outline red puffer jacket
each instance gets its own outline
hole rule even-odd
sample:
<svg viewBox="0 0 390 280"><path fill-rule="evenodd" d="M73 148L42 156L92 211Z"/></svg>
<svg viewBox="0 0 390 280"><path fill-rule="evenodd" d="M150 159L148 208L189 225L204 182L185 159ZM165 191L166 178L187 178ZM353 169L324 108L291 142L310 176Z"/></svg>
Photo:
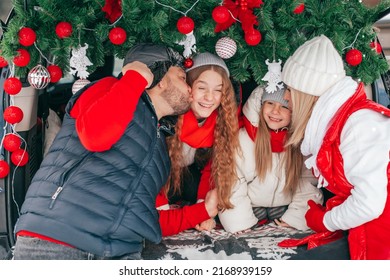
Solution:
<svg viewBox="0 0 390 280"><path fill-rule="evenodd" d="M354 112L361 109L370 109L390 117L390 110L366 98L362 84L360 84L355 94L340 109L334 119L335 119L325 136L320 150L317 157L317 166L323 176L329 184L326 188L336 195L328 200L326 204L327 211L344 202L351 193L353 187L346 178L344 171L343 160L339 149L341 132L349 116ZM349 230L349 237L348 237L351 259L390 259L390 182L390 163L387 169L388 179L386 204L383 212L378 218L357 227Z"/></svg>

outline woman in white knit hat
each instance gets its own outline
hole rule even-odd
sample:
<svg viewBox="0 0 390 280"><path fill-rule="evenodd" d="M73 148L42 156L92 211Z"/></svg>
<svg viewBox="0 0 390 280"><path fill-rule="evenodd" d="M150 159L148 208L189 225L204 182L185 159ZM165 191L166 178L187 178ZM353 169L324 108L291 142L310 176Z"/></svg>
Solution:
<svg viewBox="0 0 390 280"><path fill-rule="evenodd" d="M229 207L227 195L224 191L235 182L234 154L238 148L238 107L232 83L229 78L229 71L225 63L220 57L207 52L196 55L193 59L193 66L187 70L187 81L190 86L193 99L190 110L178 118L174 136L167 141L170 152L171 162L171 173L170 178L157 199L156 205L160 215L160 224L163 236L176 234L186 229L193 228L200 230L212 230L216 224L213 218L218 214L217 203L221 208ZM176 201L181 204L182 200L190 201L190 205L173 208L170 204ZM219 202L217 197L221 198Z"/></svg>
<svg viewBox="0 0 390 280"><path fill-rule="evenodd" d="M288 138L288 131L291 119L291 112L288 106L288 102L283 98L286 87L281 83L279 88L268 90L268 87L259 86L253 91L243 107L243 119L244 127L240 129L239 139L243 156L236 154L236 167L238 180L231 190L230 201L234 207L218 213L221 224L227 232L236 232L269 222L274 222L280 226L291 227L301 230L308 230L304 216L307 209L307 202L311 199L319 203L323 202L322 193L306 179L302 178L303 157L299 150L291 146L286 150L284 146Z"/></svg>
<svg viewBox="0 0 390 280"><path fill-rule="evenodd" d="M322 244L326 238L330 239L342 231L348 231L348 239L350 259L390 259L390 195L389 188L390 110L366 98L363 83L358 83L344 73L343 60L327 36L321 35L310 40L297 49L284 65L282 78L288 87L285 96L292 110L292 133L287 145L301 148L302 154L309 157L304 163L319 179L319 187L324 187L335 195L326 201L326 207L309 201L309 209L306 214L307 225L318 233L304 240ZM321 247L312 250L320 251Z"/></svg>

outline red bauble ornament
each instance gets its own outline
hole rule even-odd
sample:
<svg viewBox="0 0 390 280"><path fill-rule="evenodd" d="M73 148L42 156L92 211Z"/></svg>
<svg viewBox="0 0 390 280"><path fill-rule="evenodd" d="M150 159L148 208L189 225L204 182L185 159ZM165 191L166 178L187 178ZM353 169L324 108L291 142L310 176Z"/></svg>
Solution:
<svg viewBox="0 0 390 280"><path fill-rule="evenodd" d="M19 166L23 166L27 164L29 157L28 152L25 150L21 148L20 148L13 152L12 152L11 156L11 160L14 165Z"/></svg>
<svg viewBox="0 0 390 280"><path fill-rule="evenodd" d="M193 65L193 60L190 58L186 58L184 62L184 67L187 68L187 69L192 67Z"/></svg>
<svg viewBox="0 0 390 280"><path fill-rule="evenodd" d="M346 62L352 66L356 66L360 64L362 61L362 54L359 50L355 49L350 49L346 54Z"/></svg>
<svg viewBox="0 0 390 280"><path fill-rule="evenodd" d="M3 141L4 149L6 149L8 151L13 152L19 149L21 145L21 141L20 137L15 134L6 134Z"/></svg>
<svg viewBox="0 0 390 280"><path fill-rule="evenodd" d="M295 14L300 14L304 11L305 7L304 3L302 3L296 7L293 12Z"/></svg>
<svg viewBox="0 0 390 280"><path fill-rule="evenodd" d="M5 121L11 124L15 124L20 122L23 118L23 112L19 107L15 106L10 106L6 108L3 113L3 117Z"/></svg>
<svg viewBox="0 0 390 280"><path fill-rule="evenodd" d="M10 170L10 168L7 162L3 160L0 160L0 178L4 178L9 174Z"/></svg>
<svg viewBox="0 0 390 280"><path fill-rule="evenodd" d="M382 52L382 46L377 42L371 42L370 45L371 48L375 50L378 54L381 54Z"/></svg>
<svg viewBox="0 0 390 280"><path fill-rule="evenodd" d="M4 91L10 95L15 95L19 93L21 91L22 85L21 81L18 78L14 77L10 77L12 78L7 78L4 82Z"/></svg>
<svg viewBox="0 0 390 280"><path fill-rule="evenodd" d="M59 66L55 65L49 65L47 68L48 71L50 75L50 81L51 83L55 83L59 81L62 78L63 74L62 70Z"/></svg>
<svg viewBox="0 0 390 280"><path fill-rule="evenodd" d="M68 22L61 22L56 25L55 31L58 37L62 39L71 36L73 30L72 29L72 25Z"/></svg>
<svg viewBox="0 0 390 280"><path fill-rule="evenodd" d="M19 39L19 43L24 46L29 46L33 45L36 39L36 34L34 30L28 27L24 27L19 30L18 35Z"/></svg>
<svg viewBox="0 0 390 280"><path fill-rule="evenodd" d="M29 52L25 49L17 49L18 55L14 57L13 61L16 66L23 67L27 66L29 63L31 58Z"/></svg>
<svg viewBox="0 0 390 280"><path fill-rule="evenodd" d="M261 33L258 30L254 29L245 33L245 40L248 45L253 46L254 46L260 43L262 39Z"/></svg>
<svg viewBox="0 0 390 280"><path fill-rule="evenodd" d="M2 56L0 56L0 68L7 66L8 64L7 60Z"/></svg>
<svg viewBox="0 0 390 280"><path fill-rule="evenodd" d="M212 12L212 17L216 23L224 23L228 21L230 17L230 14L228 9L224 6L218 6L214 8Z"/></svg>
<svg viewBox="0 0 390 280"><path fill-rule="evenodd" d="M127 36L126 32L123 28L119 27L114 27L116 28L111 29L109 33L109 39L112 43L116 45L120 45L124 43L126 40Z"/></svg>
<svg viewBox="0 0 390 280"><path fill-rule="evenodd" d="M183 34L187 34L193 31L194 27L194 22L190 17L184 16L177 21L177 28L179 32Z"/></svg>

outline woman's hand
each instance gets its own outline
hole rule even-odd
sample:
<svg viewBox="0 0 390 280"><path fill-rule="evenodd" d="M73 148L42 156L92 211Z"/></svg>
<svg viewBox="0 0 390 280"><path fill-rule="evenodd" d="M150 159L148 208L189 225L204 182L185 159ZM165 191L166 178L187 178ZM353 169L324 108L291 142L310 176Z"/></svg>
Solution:
<svg viewBox="0 0 390 280"><path fill-rule="evenodd" d="M195 226L195 229L199 231L210 231L215 228L216 224L215 220L212 218L209 219Z"/></svg>
<svg viewBox="0 0 390 280"><path fill-rule="evenodd" d="M147 84L146 88L147 88L152 84L154 76L150 69L148 68L146 64L143 63L138 61L134 61L134 62L129 63L122 67L122 74L125 75L125 73L129 70L133 70L137 72L144 77L148 84Z"/></svg>
<svg viewBox="0 0 390 280"><path fill-rule="evenodd" d="M290 227L292 226L288 226L290 225L284 222L280 219L274 219L274 223L279 226L286 227Z"/></svg>

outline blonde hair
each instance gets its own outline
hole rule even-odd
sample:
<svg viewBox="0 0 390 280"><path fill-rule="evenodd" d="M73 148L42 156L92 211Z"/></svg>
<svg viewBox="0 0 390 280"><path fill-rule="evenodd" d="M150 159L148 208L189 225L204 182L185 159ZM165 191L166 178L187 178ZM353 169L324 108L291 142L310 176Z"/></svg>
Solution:
<svg viewBox="0 0 390 280"><path fill-rule="evenodd" d="M319 97L311 95L305 93L294 89L290 89L291 94L292 110L291 128L292 132L290 136L286 145L289 146L291 145L295 147L299 147L304 137L305 130L308 122L312 113L313 108Z"/></svg>
<svg viewBox="0 0 390 280"><path fill-rule="evenodd" d="M237 112L238 108L235 98L233 86L225 70L221 67L214 65L204 65L187 72L187 82L191 87L194 82L204 71L211 70L216 72L221 75L223 84L221 102L220 106L216 109L218 113L214 133L214 141L212 150L208 157L212 159L211 174L211 180L210 184L217 188L219 200L219 206L223 209L229 209L233 207L229 200L232 188L237 179L234 154L239 149L238 132L239 128ZM170 189L179 194L183 175L187 167L183 167L183 156L182 152L183 144L180 139L181 128L183 124L183 116L179 116L177 124L175 134L167 140L171 162L171 170L170 177L164 188L166 195Z"/></svg>
<svg viewBox="0 0 390 280"><path fill-rule="evenodd" d="M259 115L259 122L255 140L255 162L257 175L260 181L264 181L268 172L272 170L272 153L269 129L262 113L264 106L262 106ZM302 172L303 157L300 151L300 149L292 146L286 146L281 161L282 165L284 168L286 176L284 191L285 192L294 194L299 185ZM285 137L289 138L289 132Z"/></svg>

